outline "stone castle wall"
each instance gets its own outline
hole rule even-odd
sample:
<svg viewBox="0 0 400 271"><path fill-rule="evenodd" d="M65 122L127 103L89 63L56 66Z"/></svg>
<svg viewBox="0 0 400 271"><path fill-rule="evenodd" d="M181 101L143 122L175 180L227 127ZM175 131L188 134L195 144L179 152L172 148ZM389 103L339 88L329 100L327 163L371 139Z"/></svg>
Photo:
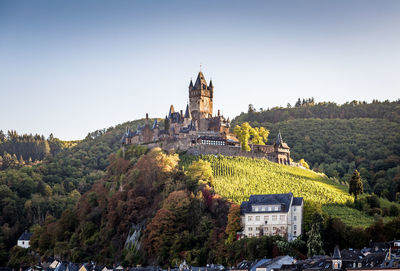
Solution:
<svg viewBox="0 0 400 271"><path fill-rule="evenodd" d="M195 155L204 155L209 154L213 155L234 156L241 156L251 158L267 158L267 159L272 161L274 158L272 154L272 156L262 152L256 151L252 151L248 152L244 151L238 146L233 146L225 145L221 146L215 145L197 145L190 147L188 150L188 154Z"/></svg>

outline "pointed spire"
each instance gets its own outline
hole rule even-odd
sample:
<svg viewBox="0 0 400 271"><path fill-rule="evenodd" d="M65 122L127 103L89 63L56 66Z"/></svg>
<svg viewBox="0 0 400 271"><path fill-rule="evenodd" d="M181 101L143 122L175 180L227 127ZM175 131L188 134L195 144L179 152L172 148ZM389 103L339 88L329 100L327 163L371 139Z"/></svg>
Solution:
<svg viewBox="0 0 400 271"><path fill-rule="evenodd" d="M213 87L212 79L211 79L209 84L209 88L212 89Z"/></svg>
<svg viewBox="0 0 400 271"><path fill-rule="evenodd" d="M336 245L334 249L333 259L335 259L333 260L341 259L341 255L340 251L339 246Z"/></svg>
<svg viewBox="0 0 400 271"><path fill-rule="evenodd" d="M184 119L185 118L190 118L191 120L191 114L189 109L189 105L188 103L185 111Z"/></svg>
<svg viewBox="0 0 400 271"><path fill-rule="evenodd" d="M152 129L158 128L158 120L156 119L155 118Z"/></svg>
<svg viewBox="0 0 400 271"><path fill-rule="evenodd" d="M283 142L280 130L279 130L276 140L275 145L278 146L282 146Z"/></svg>
<svg viewBox="0 0 400 271"><path fill-rule="evenodd" d="M190 90L193 89L193 83L191 78L189 88Z"/></svg>
<svg viewBox="0 0 400 271"><path fill-rule="evenodd" d="M173 104L172 106L171 104L168 117L171 118L172 113L176 112L174 110Z"/></svg>

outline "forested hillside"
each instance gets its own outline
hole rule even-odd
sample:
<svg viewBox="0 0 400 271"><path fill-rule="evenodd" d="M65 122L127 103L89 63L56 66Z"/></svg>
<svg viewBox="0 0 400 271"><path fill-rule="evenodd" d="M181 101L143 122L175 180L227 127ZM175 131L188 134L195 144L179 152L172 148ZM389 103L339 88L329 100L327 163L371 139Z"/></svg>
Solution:
<svg viewBox="0 0 400 271"><path fill-rule="evenodd" d="M374 102L370 104L362 102L353 102L342 105L337 105L333 103L323 103L315 104L311 98L302 102L298 101L295 107L285 108L276 108L260 111L256 111L251 105L248 113L243 113L233 120L233 126L247 121L253 126L263 126L271 130L269 141L272 142L279 130L282 132L283 138L291 148L291 155L294 160L305 159L314 170L324 172L329 176L348 181L354 169L358 169L365 181L364 186L365 191L385 197L391 200L399 200L400 182L400 102Z"/></svg>
<svg viewBox="0 0 400 271"><path fill-rule="evenodd" d="M0 148L5 151L11 156L21 156L25 159L38 159L41 163L16 163L13 167L7 166L0 171L0 263L8 262L9 249L15 245L18 237L24 230L37 223L42 224L48 216L59 218L64 210L73 208L81 195L90 189L95 182L105 176L105 171L109 163L108 158L111 153L119 149L121 137L127 127L134 129L139 125L143 124L145 120L137 120L87 134L86 138L79 142L63 142L51 137L47 140L42 136L19 135L13 131L1 137Z"/></svg>
<svg viewBox="0 0 400 271"><path fill-rule="evenodd" d="M45 139L43 135L38 135L26 134L20 135L15 131L8 131L6 135L1 129L0 132L0 169L12 169L19 168L25 165L31 165L36 164L49 155L55 155L63 149L71 147L77 144L80 141L62 141L55 137L51 134L48 139Z"/></svg>

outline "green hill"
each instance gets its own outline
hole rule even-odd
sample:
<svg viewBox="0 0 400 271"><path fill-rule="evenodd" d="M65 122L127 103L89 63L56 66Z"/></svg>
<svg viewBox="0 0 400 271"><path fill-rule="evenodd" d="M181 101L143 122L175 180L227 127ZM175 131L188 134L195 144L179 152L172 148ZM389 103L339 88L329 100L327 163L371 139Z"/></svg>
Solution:
<svg viewBox="0 0 400 271"><path fill-rule="evenodd" d="M233 120L233 125L249 122L253 127L262 126L270 130L270 136L269 141L271 142L280 129L283 138L291 148L291 156L295 161L304 158L313 169L324 173L330 177L348 181L354 169L358 169L364 181L364 190L369 193L373 193L393 201L400 199L400 127L399 122L400 106L398 102L375 102L370 104L354 102L341 105L337 105L333 103L306 104L291 108L274 108L267 110L243 113Z"/></svg>

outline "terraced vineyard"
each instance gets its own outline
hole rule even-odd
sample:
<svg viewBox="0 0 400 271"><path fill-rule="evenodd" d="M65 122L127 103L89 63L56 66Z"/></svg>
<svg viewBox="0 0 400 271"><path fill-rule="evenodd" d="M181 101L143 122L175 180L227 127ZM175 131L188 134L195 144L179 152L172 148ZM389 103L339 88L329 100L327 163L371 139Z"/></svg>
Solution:
<svg viewBox="0 0 400 271"><path fill-rule="evenodd" d="M353 199L347 192L347 187L338 184L331 181L323 175L312 171L299 168L276 164L264 159L252 159L241 157L230 157L207 155L200 158L210 162L213 169L214 179L214 189L218 194L239 204L243 201L247 201L251 194L261 194L284 193L292 192L296 196L301 196L307 201L312 201L324 204L334 203L343 204L347 201L352 201ZM192 159L197 158L184 158L183 164L190 164Z"/></svg>

